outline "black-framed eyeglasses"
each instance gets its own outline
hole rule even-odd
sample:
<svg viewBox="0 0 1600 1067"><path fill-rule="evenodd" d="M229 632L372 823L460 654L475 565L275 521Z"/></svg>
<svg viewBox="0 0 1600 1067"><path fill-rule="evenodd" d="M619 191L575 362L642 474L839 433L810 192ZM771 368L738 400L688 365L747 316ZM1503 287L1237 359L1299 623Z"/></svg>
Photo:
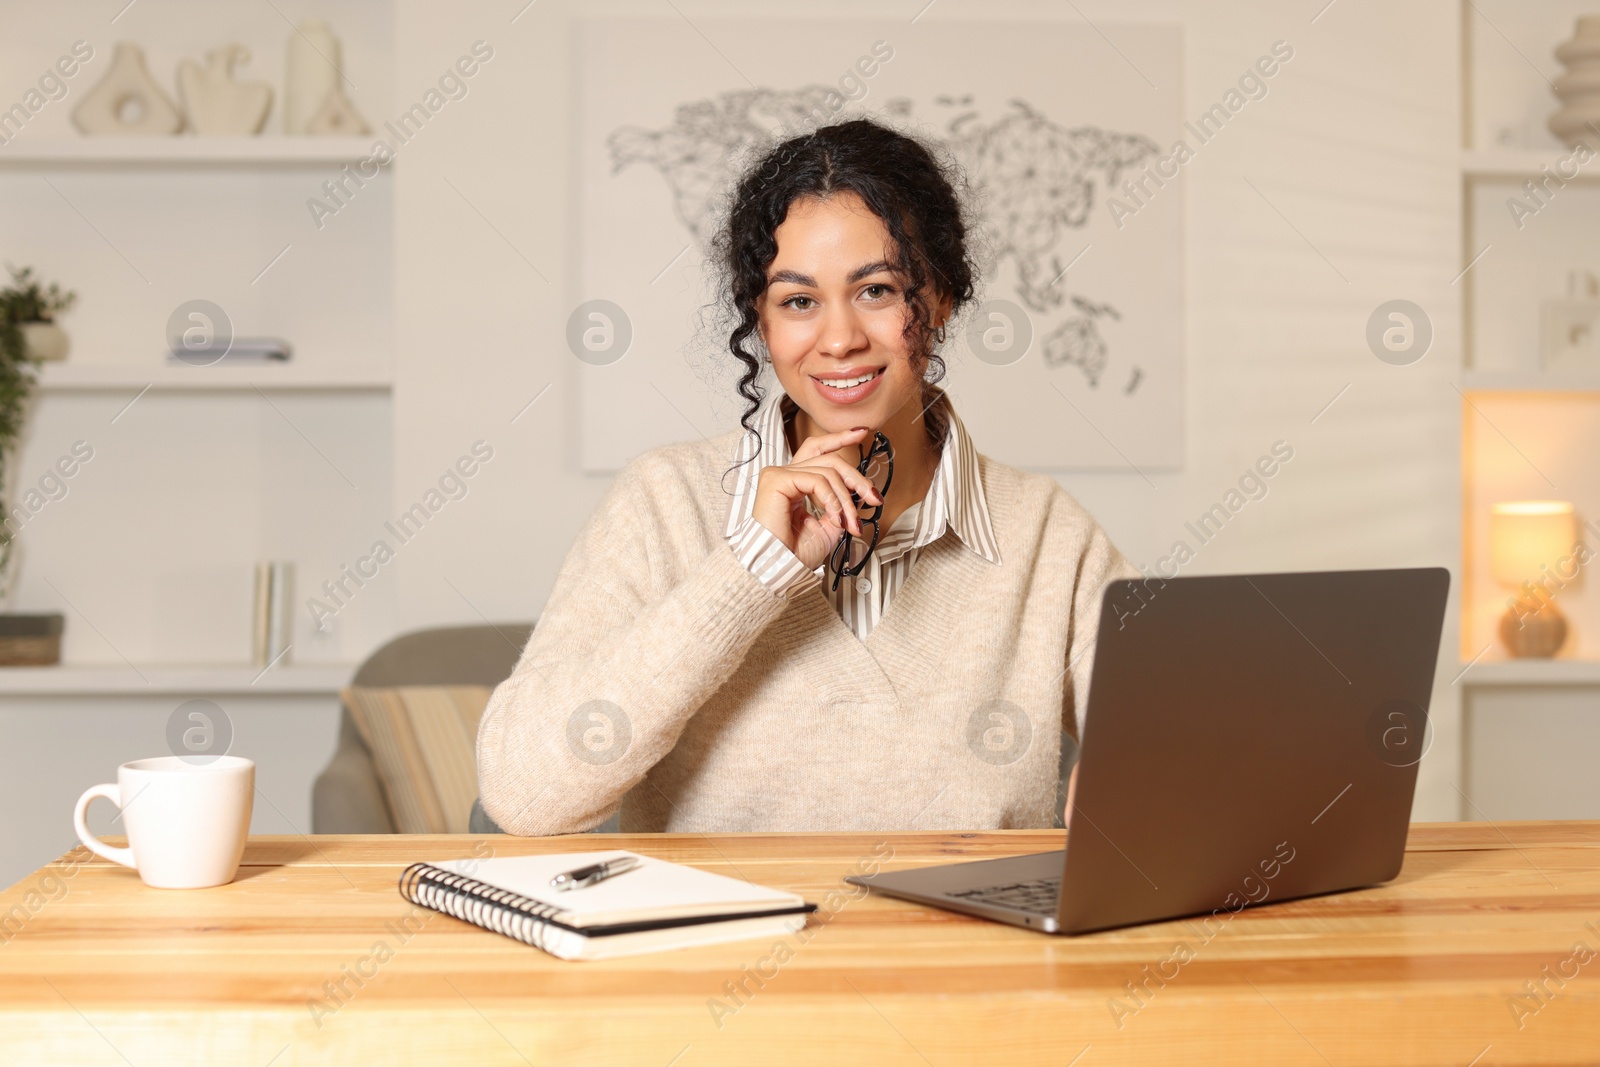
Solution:
<svg viewBox="0 0 1600 1067"><path fill-rule="evenodd" d="M876 505L865 505L857 493L851 492L851 499L857 510L858 520L865 534L870 525L870 539L858 538L846 530L829 556L829 566L834 574L831 590L837 591L841 578L856 576L864 570L880 537L880 518L893 475L893 452L888 438L880 431L875 434L872 445L858 464L858 471L867 477L878 491L880 503Z"/></svg>

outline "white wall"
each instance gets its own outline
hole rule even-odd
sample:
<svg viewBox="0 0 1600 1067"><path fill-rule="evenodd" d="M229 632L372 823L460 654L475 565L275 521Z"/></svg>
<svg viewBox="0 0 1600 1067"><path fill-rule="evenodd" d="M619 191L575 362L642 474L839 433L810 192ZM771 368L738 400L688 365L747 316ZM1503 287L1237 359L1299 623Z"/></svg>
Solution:
<svg viewBox="0 0 1600 1067"><path fill-rule="evenodd" d="M1134 561L1152 564L1280 438L1296 450L1263 499L1247 506L1183 573L1443 564L1459 570L1459 325L1459 14L1450 0L1397 4L1366 1L1261 2L1078 4L1115 41L1115 20L1177 13L1186 22L1188 114L1210 105L1280 38L1296 49L1262 100L1250 103L1182 172L1187 198L1187 466L1169 474L1060 475ZM576 3L542 0L511 23L521 5L470 0L441 9L421 0L399 0L396 100L411 100L478 37L497 49L471 88L407 148L397 187L396 292L399 381L395 396L396 502L412 500L478 438L497 450L465 500L440 516L398 561L397 609L402 625L533 617L546 597L559 562L607 483L576 473L576 363L561 339L574 298L564 284L571 255L568 31ZM1454 589L1434 708L1435 742L1423 765L1416 816L1455 819L1460 748ZM1413 299L1431 315L1436 337L1428 357L1408 368L1379 363L1363 341L1368 314L1390 298ZM923 19L992 18L1000 5L939 3ZM1070 5L1016 4L1013 12L1075 20ZM685 18L757 4L678 2ZM685 63L725 63L709 44ZM509 420L548 383L550 390L513 425ZM917 5L873 4L871 10L915 14Z"/></svg>

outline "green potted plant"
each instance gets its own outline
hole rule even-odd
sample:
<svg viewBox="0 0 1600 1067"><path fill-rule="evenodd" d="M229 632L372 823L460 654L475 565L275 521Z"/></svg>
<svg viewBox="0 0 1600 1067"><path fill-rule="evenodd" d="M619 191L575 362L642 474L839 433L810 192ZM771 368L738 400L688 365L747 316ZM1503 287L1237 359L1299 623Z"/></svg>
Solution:
<svg viewBox="0 0 1600 1067"><path fill-rule="evenodd" d="M5 321L16 324L21 334L23 350L27 359L34 362L62 360L67 354L69 342L68 335L55 320L57 315L70 309L76 298L76 293L62 291L55 282L46 287L33 279L31 267L19 269L8 266L12 279L12 285L0 291L0 315Z"/></svg>
<svg viewBox="0 0 1600 1067"><path fill-rule="evenodd" d="M56 315L72 307L77 295L62 291L54 282L45 288L33 279L31 268L9 268L13 283L0 291L0 606L9 602L15 585L15 538L25 517L9 503L10 476L35 383L35 367L43 360L64 358L67 346L66 335L54 321ZM59 662L63 617L60 613L38 614L0 613L0 665L45 665Z"/></svg>

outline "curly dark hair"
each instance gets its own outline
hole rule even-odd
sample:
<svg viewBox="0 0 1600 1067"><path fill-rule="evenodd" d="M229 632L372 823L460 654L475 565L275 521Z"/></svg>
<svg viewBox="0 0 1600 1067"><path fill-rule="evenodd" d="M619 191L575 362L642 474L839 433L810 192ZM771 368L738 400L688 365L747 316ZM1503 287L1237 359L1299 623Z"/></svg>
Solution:
<svg viewBox="0 0 1600 1067"><path fill-rule="evenodd" d="M724 222L711 241L709 259L719 278L718 289L731 304L735 325L728 339L728 349L744 366L737 390L748 403L739 424L760 436L750 422L765 394L756 384L762 361L745 346L758 335L758 304L767 288L767 270L778 252L775 233L794 201L809 197L827 199L842 192L853 191L886 226L891 240L890 264L905 280L904 297L910 309L903 335L915 366L920 362L926 390L944 377L944 361L934 349L933 311L942 296L950 296L953 316L974 297L976 273L969 250L969 217L955 189L968 187L962 170L937 147L869 119L854 119L782 141L751 164L733 189Z"/></svg>

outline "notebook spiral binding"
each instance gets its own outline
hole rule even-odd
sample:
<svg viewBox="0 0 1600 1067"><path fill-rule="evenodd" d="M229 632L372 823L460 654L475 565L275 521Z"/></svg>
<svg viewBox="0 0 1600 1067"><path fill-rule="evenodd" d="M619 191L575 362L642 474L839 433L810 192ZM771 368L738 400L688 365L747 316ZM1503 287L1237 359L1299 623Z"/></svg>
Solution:
<svg viewBox="0 0 1600 1067"><path fill-rule="evenodd" d="M414 903L513 938L546 952L553 934L558 933L548 922L561 909L419 861L406 868L398 882L401 895Z"/></svg>

